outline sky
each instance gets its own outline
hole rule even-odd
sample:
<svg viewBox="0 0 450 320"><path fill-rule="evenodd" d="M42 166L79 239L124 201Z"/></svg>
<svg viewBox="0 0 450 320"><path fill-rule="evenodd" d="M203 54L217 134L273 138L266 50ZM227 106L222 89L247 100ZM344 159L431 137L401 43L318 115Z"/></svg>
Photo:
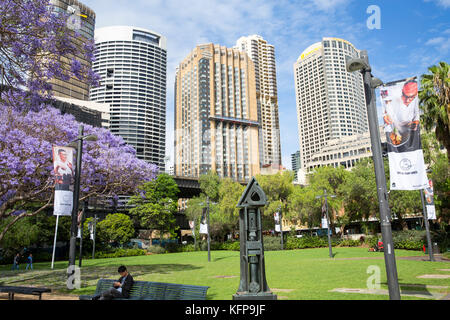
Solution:
<svg viewBox="0 0 450 320"><path fill-rule="evenodd" d="M132 0L80 0L95 11L97 28L115 25L126 25L145 28L161 34L167 38L167 94L166 153L170 159L168 164L173 163L174 83L176 66L199 44L212 43L233 47L240 36L258 34L275 47L282 160L286 169L291 169L291 154L296 152L299 148L293 66L304 49L326 37L336 37L350 41L357 49L367 50L373 76L380 78L384 83L427 73L429 67L441 61L450 62L450 0L265 0ZM379 15L373 10L371 6L377 6Z"/></svg>

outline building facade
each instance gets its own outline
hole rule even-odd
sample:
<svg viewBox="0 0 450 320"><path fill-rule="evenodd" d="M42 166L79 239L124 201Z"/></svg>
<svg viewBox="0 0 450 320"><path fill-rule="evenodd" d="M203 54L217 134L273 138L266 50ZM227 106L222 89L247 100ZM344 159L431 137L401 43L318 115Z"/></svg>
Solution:
<svg viewBox="0 0 450 320"><path fill-rule="evenodd" d="M313 155L319 152L326 144L328 140L341 138L347 136L362 134L368 131L368 123L362 75L358 73L350 73L346 71L346 60L359 57L359 50L346 40L335 38L323 38L321 42L315 43L303 51L294 65L296 99L299 136L301 169L309 168Z"/></svg>
<svg viewBox="0 0 450 320"><path fill-rule="evenodd" d="M210 43L197 46L180 64L176 72L175 97L175 149L174 170L176 176L196 177L214 170L220 177L228 177L238 181L247 181L254 175L259 173L258 129L259 125L257 111L254 68L252 61L245 52Z"/></svg>
<svg viewBox="0 0 450 320"><path fill-rule="evenodd" d="M80 34L80 38L76 38L72 37L72 41L79 50L80 54L76 58L85 66L92 68L91 61L87 61L82 53L84 44L85 42L94 40L95 21L96 17L95 12L87 6L76 0L49 0L54 12L65 12L78 21L78 23L73 23L73 29L68 28L68 32L73 33L75 29ZM56 78L51 80L50 83L52 86L52 94L56 97L72 98L82 100L89 100L89 86L87 82L81 81L75 77L72 77L68 80L64 80ZM71 64L72 56L61 56L61 66L66 70L70 70Z"/></svg>
<svg viewBox="0 0 450 320"><path fill-rule="evenodd" d="M298 170L299 170L301 166L300 155L300 151L296 151L295 153L291 154L291 161L292 169L294 173L294 181L297 181L298 177Z"/></svg>
<svg viewBox="0 0 450 320"><path fill-rule="evenodd" d="M259 143L260 167L267 167L268 165L280 169L282 164L279 119L277 89L275 54L275 47L258 35L251 35L251 36L239 38L236 43L235 48L242 51L246 52L253 62L255 69L255 81L257 101L258 122L260 123L259 132Z"/></svg>
<svg viewBox="0 0 450 320"><path fill-rule="evenodd" d="M165 168L164 160L165 154L166 118L166 81L167 59L166 38L158 33L145 29L128 26L116 26L97 29L95 33L96 50L95 55L96 59L93 65L93 70L101 76L100 86L90 90L90 99L97 102L110 104L110 121L109 128L112 133L122 136L126 143L134 147L138 158L157 165L163 172Z"/></svg>
<svg viewBox="0 0 450 320"><path fill-rule="evenodd" d="M340 138L328 140L325 146L321 150L320 152L313 154L313 155L306 170L310 172L315 168L324 166L341 167L346 169L350 169L354 167L356 163L363 159L372 157L372 151L370 133L366 131L366 133L348 136L344 136ZM383 149L386 149L386 136L384 132L384 126L379 126L380 138Z"/></svg>

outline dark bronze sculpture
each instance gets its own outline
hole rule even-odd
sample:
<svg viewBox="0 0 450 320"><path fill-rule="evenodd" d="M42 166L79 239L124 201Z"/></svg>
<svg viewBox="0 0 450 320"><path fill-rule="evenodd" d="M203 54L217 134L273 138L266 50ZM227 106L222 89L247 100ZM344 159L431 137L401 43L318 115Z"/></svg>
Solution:
<svg viewBox="0 0 450 320"><path fill-rule="evenodd" d="M263 242L261 213L260 208L267 204L267 199L265 194L254 177L253 177L242 194L237 206L240 210L240 283L237 293L233 295L233 300L260 300L265 299L276 300L277 296L272 293L267 284L265 272L264 249Z"/></svg>

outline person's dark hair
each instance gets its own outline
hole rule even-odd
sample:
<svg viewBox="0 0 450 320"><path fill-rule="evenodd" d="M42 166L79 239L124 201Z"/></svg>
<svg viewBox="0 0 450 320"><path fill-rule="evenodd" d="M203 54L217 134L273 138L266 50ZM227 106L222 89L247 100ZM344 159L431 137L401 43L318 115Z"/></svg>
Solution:
<svg viewBox="0 0 450 320"><path fill-rule="evenodd" d="M63 149L59 149L58 152L58 154L62 152L67 152Z"/></svg>
<svg viewBox="0 0 450 320"><path fill-rule="evenodd" d="M119 273L125 272L127 270L125 266L124 267L123 265L119 267L118 270Z"/></svg>

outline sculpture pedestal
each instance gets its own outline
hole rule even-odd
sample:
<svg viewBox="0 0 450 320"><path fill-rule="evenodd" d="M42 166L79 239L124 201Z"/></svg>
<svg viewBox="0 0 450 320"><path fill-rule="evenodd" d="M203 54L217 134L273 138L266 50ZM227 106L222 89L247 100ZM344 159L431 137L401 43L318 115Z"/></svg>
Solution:
<svg viewBox="0 0 450 320"><path fill-rule="evenodd" d="M238 292L232 296L234 301L235 300L277 300L277 295L276 295L271 292L250 293L248 292Z"/></svg>

